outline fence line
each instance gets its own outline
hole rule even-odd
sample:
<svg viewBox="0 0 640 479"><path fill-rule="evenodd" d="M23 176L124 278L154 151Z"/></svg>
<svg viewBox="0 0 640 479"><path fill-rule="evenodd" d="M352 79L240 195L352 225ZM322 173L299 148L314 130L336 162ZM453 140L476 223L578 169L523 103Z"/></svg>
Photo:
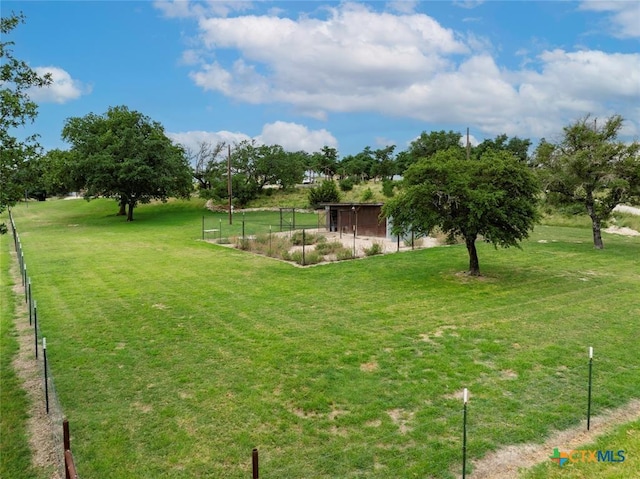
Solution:
<svg viewBox="0 0 640 479"><path fill-rule="evenodd" d="M47 347L46 338L42 335L38 319L38 311L37 302L34 298L34 289L28 273L21 242L11 211L9 209L9 217L22 284L24 291L24 300L28 309L29 325L33 326L35 359L43 381L45 404L45 410L51 422L51 432L59 471L67 479L78 479L75 463L70 448L70 440L68 422L64 417L47 357ZM39 344L39 338L42 338L42 354L38 354Z"/></svg>
<svg viewBox="0 0 640 479"><path fill-rule="evenodd" d="M309 222L309 218L304 219L296 218L296 209L299 215L308 211L296 208L281 208L281 210L286 210L291 212L289 217L285 217L283 211L280 211L279 217L276 210L273 210L273 218L257 220L257 218L245 219L245 211L237 211L233 214L236 220L233 225L226 223L220 215L203 215L201 225L201 240L214 239L219 240L230 237L240 237L244 238L247 234L254 236L258 234L266 234L267 227L271 232L292 232L296 230L307 229L324 229L326 221L324 212L320 213L312 213L317 217L313 222ZM266 210L268 213L272 210ZM247 231L244 230L246 225Z"/></svg>

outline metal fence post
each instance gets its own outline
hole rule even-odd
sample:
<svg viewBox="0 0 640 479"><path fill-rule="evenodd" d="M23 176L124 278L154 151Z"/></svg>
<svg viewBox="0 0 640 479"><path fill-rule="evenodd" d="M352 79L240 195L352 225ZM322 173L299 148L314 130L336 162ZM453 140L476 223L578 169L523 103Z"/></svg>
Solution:
<svg viewBox="0 0 640 479"><path fill-rule="evenodd" d="M28 285L28 301L27 301L29 312L29 323L31 326L32 322L32 318L33 302L31 294L31 281L29 278Z"/></svg>
<svg viewBox="0 0 640 479"><path fill-rule="evenodd" d="M589 362L588 385L588 394L587 417L587 430L591 429L590 428L591 403L592 381L592 376L593 354L593 347L589 347Z"/></svg>
<svg viewBox="0 0 640 479"><path fill-rule="evenodd" d="M252 478L255 479L259 479L259 470L258 453L258 449L254 448L252 452Z"/></svg>
<svg viewBox="0 0 640 479"><path fill-rule="evenodd" d="M46 338L43 338L42 343L43 352L44 366L44 371L45 393L46 409L47 415L49 412L49 406L48 383L47 360Z"/></svg>
<svg viewBox="0 0 640 479"><path fill-rule="evenodd" d="M37 360L38 356L38 330L37 315L38 314L34 315L34 330L35 350L35 357Z"/></svg>
<svg viewBox="0 0 640 479"><path fill-rule="evenodd" d="M462 451L463 455L462 460L462 479L465 479L466 475L466 463L467 429L467 408L468 392L467 388L464 388L463 395L463 444Z"/></svg>

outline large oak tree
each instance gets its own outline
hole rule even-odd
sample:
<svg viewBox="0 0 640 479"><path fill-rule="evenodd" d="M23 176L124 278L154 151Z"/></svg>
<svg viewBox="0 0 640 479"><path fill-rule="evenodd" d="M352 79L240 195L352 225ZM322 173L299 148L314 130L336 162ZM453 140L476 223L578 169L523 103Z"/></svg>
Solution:
<svg viewBox="0 0 640 479"><path fill-rule="evenodd" d="M437 152L429 158L424 158L407 169L400 194L383 206L383 214L392 219L394 234L403 234L412 231L419 234L428 235L436 226L451 237L460 237L464 240L469 256L469 274L475 276L480 274L479 260L475 243L480 236L497 247L519 246L519 242L527 237L537 218L537 208L539 188L537 179L530 169L508 152L489 149L479 158L466 159L464 149L457 147Z"/></svg>
<svg viewBox="0 0 640 479"><path fill-rule="evenodd" d="M61 136L72 145L72 152L77 160L75 167L75 176L82 179L86 200L98 196L113 197L120 203L122 213L127 205L127 221L133 221L133 210L138 203L146 203L154 199L165 201L170 197L189 197L192 190L192 173L183 147L173 144L165 134L162 125L139 112L130 110L126 106L111 107L104 115L89 114L83 117L75 117L67 119Z"/></svg>

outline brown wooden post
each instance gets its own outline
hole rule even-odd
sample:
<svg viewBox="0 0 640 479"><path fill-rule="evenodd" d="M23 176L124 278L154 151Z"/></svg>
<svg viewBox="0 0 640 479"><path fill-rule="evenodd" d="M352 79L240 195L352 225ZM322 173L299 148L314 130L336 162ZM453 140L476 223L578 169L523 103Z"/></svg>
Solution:
<svg viewBox="0 0 640 479"><path fill-rule="evenodd" d="M66 450L64 454L65 456L65 463L66 479L78 479L78 475L75 466L73 456L70 450Z"/></svg>
<svg viewBox="0 0 640 479"><path fill-rule="evenodd" d="M63 421L63 440L64 450L70 450L70 441L69 424L67 419L65 418Z"/></svg>
<svg viewBox="0 0 640 479"><path fill-rule="evenodd" d="M252 452L252 468L253 476L252 474L253 479L259 479L259 475L258 456L258 449L254 448Z"/></svg>

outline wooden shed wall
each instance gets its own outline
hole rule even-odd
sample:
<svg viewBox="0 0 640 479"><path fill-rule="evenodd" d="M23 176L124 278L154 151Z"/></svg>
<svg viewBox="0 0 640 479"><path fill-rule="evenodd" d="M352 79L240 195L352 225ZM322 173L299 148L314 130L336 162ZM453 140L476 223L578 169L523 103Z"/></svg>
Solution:
<svg viewBox="0 0 640 479"><path fill-rule="evenodd" d="M377 204L334 204L325 207L327 214L327 222L326 226L328 231L339 231L343 233L353 234L354 227L357 235L381 237L385 237L387 233L386 219L380 218L381 210L381 205Z"/></svg>

